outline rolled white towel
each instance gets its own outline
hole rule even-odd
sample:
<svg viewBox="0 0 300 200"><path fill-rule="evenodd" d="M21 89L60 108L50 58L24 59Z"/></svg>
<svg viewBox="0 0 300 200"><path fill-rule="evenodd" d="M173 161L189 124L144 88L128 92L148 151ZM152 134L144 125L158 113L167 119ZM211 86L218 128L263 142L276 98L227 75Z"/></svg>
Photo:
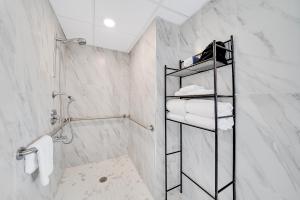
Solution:
<svg viewBox="0 0 300 200"><path fill-rule="evenodd" d="M184 122L185 120L185 116L177 114L176 114L169 112L167 114L167 118L170 119L181 122Z"/></svg>
<svg viewBox="0 0 300 200"><path fill-rule="evenodd" d="M201 116L191 114L187 114L185 117L185 121L190 124L193 125L205 128L214 130L215 126L215 122L214 118L201 117ZM234 123L232 117L228 118L223 118L218 120L218 129L223 130L227 130L231 129Z"/></svg>
<svg viewBox="0 0 300 200"><path fill-rule="evenodd" d="M185 103L186 105L186 100L180 99L172 99L167 101L167 110L168 110L173 113L175 114L184 115L186 114Z"/></svg>
<svg viewBox="0 0 300 200"><path fill-rule="evenodd" d="M194 99L190 99L192 100L188 100L185 105L186 112L203 117L214 118L214 101L210 100L204 100ZM223 102L218 102L218 116L225 116L232 115L232 113L233 107L231 103Z"/></svg>

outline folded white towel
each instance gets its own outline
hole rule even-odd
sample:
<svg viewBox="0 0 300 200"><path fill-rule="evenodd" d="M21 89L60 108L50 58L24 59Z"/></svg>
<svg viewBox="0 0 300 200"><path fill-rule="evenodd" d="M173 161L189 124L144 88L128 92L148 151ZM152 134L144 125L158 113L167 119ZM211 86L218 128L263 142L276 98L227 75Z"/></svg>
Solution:
<svg viewBox="0 0 300 200"><path fill-rule="evenodd" d="M212 118L203 117L196 115L191 114L187 114L185 117L185 121L189 124L205 128L214 130L215 126L215 120ZM231 129L234 123L232 117L228 118L223 118L218 120L218 129L223 130L227 130Z"/></svg>
<svg viewBox="0 0 300 200"><path fill-rule="evenodd" d="M209 94L213 94L213 90L208 90L203 87L204 86L194 85L191 85L181 88L176 92L175 91L175 96L179 96L192 95L198 95Z"/></svg>
<svg viewBox="0 0 300 200"><path fill-rule="evenodd" d="M195 90L187 92L181 92L179 91L175 92L175 96L182 96L197 95L201 95L212 94L214 93L213 90L202 89L199 89Z"/></svg>
<svg viewBox="0 0 300 200"><path fill-rule="evenodd" d="M198 89L204 89L204 87L203 86L192 84L194 85L189 85L181 88L177 91L180 92L187 92L192 91Z"/></svg>
<svg viewBox="0 0 300 200"><path fill-rule="evenodd" d="M214 101L210 100L204 100L194 99L190 99L192 100L188 100L185 105L186 112L203 117L214 118ZM232 107L231 103L223 102L218 102L218 115L219 117L222 116L232 115L233 105Z"/></svg>
<svg viewBox="0 0 300 200"><path fill-rule="evenodd" d="M186 114L186 111L185 106L186 100L180 99L170 99L172 100L168 100L167 105L167 110L168 110L173 113L175 114L184 115Z"/></svg>
<svg viewBox="0 0 300 200"><path fill-rule="evenodd" d="M39 169L39 178L42 185L45 186L49 184L49 177L51 174L53 170L53 141L51 137L47 135L45 135L40 138L29 147L33 147L37 148L38 152L35 154L36 153L30 154L25 156L25 172L29 174L33 173L38 167Z"/></svg>
<svg viewBox="0 0 300 200"><path fill-rule="evenodd" d="M169 112L167 114L167 118L170 119L181 122L185 122L185 116L177 114L176 114Z"/></svg>

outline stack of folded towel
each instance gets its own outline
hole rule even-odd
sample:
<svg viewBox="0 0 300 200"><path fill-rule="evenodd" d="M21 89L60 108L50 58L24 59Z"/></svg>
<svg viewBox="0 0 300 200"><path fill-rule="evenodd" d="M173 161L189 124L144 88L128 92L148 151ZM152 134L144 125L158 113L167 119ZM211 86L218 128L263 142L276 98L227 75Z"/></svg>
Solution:
<svg viewBox="0 0 300 200"><path fill-rule="evenodd" d="M195 85L190 85L185 87L184 87L180 89L176 92L175 91L175 96L183 96L194 95L198 95L213 94L213 90L209 90L204 88L203 86Z"/></svg>
<svg viewBox="0 0 300 200"><path fill-rule="evenodd" d="M214 129L215 125L214 112L214 101L210 100L204 100L194 99L190 100L176 99L172 99L167 102L167 109L168 111L167 118L177 121L187 123L193 125L198 126L209 129ZM229 103L223 102L218 102L217 107L218 105L218 117L232 115L233 106ZM234 123L232 117L228 118L218 119L218 128L221 130L227 130L231 129Z"/></svg>

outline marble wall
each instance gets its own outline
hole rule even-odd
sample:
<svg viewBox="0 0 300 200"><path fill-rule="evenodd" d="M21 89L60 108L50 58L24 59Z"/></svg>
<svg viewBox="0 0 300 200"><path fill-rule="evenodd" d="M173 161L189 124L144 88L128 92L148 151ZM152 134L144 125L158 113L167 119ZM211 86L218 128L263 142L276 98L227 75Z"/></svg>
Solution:
<svg viewBox="0 0 300 200"><path fill-rule="evenodd" d="M72 44L66 46L66 52L64 56L66 72L66 90L67 94L73 96L75 100L69 107L70 116L75 118L120 116L129 113L129 55L124 53L88 46L80 46L77 44ZM107 159L116 157L127 153L128 139L128 123L127 119L105 120L83 121L72 123L72 130L74 134L74 139L72 143L64 146L64 151L66 155L66 165L69 167L84 164L91 162L98 162ZM66 135L70 136L71 131L68 125L64 130Z"/></svg>
<svg viewBox="0 0 300 200"><path fill-rule="evenodd" d="M129 135L128 152L139 173L153 195L155 198L158 185L155 179L155 136L156 130L155 117L156 87L155 89L156 81L156 72L155 68L156 60L156 25L154 21L148 28L134 47L130 53L130 116L135 120L147 126L151 124L154 126L154 131L152 132L143 128L133 123L129 123L130 134Z"/></svg>
<svg viewBox="0 0 300 200"><path fill-rule="evenodd" d="M180 44L179 40L180 32L179 26L176 25L163 20L164 19L157 18L156 21L157 30L156 34L157 34L156 42L157 46L156 51L156 83L157 97L156 104L156 124L157 128L156 137L155 144L156 142L156 148L157 178L160 184L159 193L160 195L158 199L164 199L164 184L165 180L164 176L165 172L164 164L165 152L164 145L165 138L164 125L164 105L164 95L164 66L166 65L172 68L177 68L180 57L179 51L180 49ZM168 189L179 184L179 154L173 154L172 156L168 156L168 179L167 181L168 185ZM178 124L171 123L167 123L167 152L179 151L179 128ZM167 93L170 94L177 90L179 87L179 78L167 78Z"/></svg>
<svg viewBox="0 0 300 200"><path fill-rule="evenodd" d="M191 53L197 53L213 40L227 40L232 33L235 43L237 104L237 162L236 166L237 186L237 199L257 200L270 199L298 199L300 187L299 159L300 155L299 134L300 127L299 122L300 115L299 108L300 82L297 76L300 72L298 53L300 49L299 42L300 29L299 22L300 16L297 10L300 6L299 1L248 0L220 0L212 1L206 5L190 19L180 27L180 49L174 52L179 54L182 60ZM197 181L213 193L214 177L214 164L213 160L214 152L214 136L205 132L197 131L190 128L185 128L187 133L183 138L184 170ZM219 188L230 181L231 171L231 132L220 132L219 151L220 155ZM184 179L184 193L188 199L208 199L203 192ZM223 68L219 73L219 93L230 93L230 71ZM194 82L213 88L211 73L207 73L184 81L184 85ZM220 199L231 199L231 187L220 194ZM175 143L174 148L179 145Z"/></svg>
<svg viewBox="0 0 300 200"><path fill-rule="evenodd" d="M54 150L55 166L49 185L45 187L41 186L38 180L24 173L24 162L15 160L15 154L17 149L22 146L26 146L39 137L53 129L49 122L51 108L60 109L60 102L57 98L54 102L51 97L52 90L59 90L59 73L54 78L53 73L54 59L55 35L65 37L50 5L47 0L29 0L25 1L7 0L0 0L0 42L1 46L0 57L0 85L2 93L0 100L0 130L1 139L0 142L0 174L1 178L0 183L1 199L10 200L23 199L21 200L42 199L53 199L57 189L58 182L61 176L64 165L61 148L61 144L55 144ZM62 48L57 55L64 53ZM59 71L59 64L55 70Z"/></svg>

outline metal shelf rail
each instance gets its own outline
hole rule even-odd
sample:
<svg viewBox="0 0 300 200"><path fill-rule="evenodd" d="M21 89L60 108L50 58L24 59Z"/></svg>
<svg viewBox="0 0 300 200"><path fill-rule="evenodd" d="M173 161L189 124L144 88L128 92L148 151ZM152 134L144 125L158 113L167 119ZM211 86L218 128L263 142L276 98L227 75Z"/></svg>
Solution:
<svg viewBox="0 0 300 200"><path fill-rule="evenodd" d="M218 200L218 194L223 191L231 185L232 185L232 196L233 200L236 200L236 174L235 170L236 160L236 110L235 87L235 70L234 55L233 36L231 36L229 40L224 42L226 47L223 47L217 44L215 40L213 42L213 57L207 60L202 61L196 64L194 64L188 67L182 68L182 61L179 62L179 69L170 68L165 65L164 75L165 87L165 199L168 200L168 192L177 188L180 188L180 192L182 193L182 177L184 176L192 182L213 199ZM214 142L215 152L214 156L215 168L214 170L215 176L214 194L212 194L206 189L194 180L183 171L182 164L182 155L183 151L182 140L182 125L192 127L207 131L214 133L215 138ZM170 119L167 118L167 107L166 109L167 99L171 98L202 99L208 99L212 98L214 101L214 108L215 120L214 129L209 129ZM218 119L228 117L233 117L234 123L232 130L232 139L233 137L232 152L232 179L229 183L219 189L218 184L218 140ZM205 95L176 96L167 96L167 76L179 77L179 87L182 88L182 80L183 78L209 71L213 70L214 93ZM232 68L232 95L222 95L218 94L217 85L217 71L220 67L231 66ZM167 166L168 164L167 160L168 156L171 156L175 154L180 154L180 182L178 185L168 188L168 184L167 180L168 176ZM172 152L167 152L167 121L178 123L180 124L180 150ZM233 107L233 115L218 117L218 110L217 103L219 98L228 98L232 99ZM221 63L217 60L216 53L217 47L226 50L227 57L227 64Z"/></svg>

